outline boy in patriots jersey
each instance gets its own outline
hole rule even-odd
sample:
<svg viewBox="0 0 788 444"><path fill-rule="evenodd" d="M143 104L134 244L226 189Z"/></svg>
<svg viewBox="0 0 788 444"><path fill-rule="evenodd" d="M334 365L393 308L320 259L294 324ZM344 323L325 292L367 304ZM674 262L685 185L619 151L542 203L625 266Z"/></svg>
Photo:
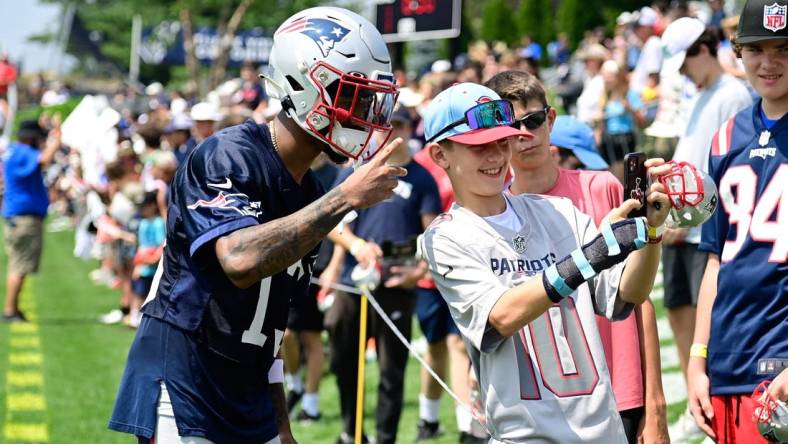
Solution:
<svg viewBox="0 0 788 444"><path fill-rule="evenodd" d="M568 116L556 117L555 110L548 106L545 90L540 81L530 74L522 71L505 71L497 74L487 81L486 85L512 102L520 127L525 129L534 137L530 138L519 137L514 145L511 163L515 177L508 191L512 194L531 193L569 198L580 211L590 216L597 226L609 212L623 201L623 186L609 171L588 171L607 169L608 165L597 152L592 129ZM640 439L653 444L668 442L667 423L660 370L659 342L653 304L648 298L626 318L613 322L604 316L597 315L596 320L617 405L628 441L632 444ZM553 150L569 150L584 170L560 168L553 159Z"/></svg>
<svg viewBox="0 0 788 444"><path fill-rule="evenodd" d="M461 331L479 381L487 426L492 436L491 443L526 443L627 442L616 407L594 314L599 313L615 320L626 316L647 297L656 274L660 251L655 228L663 223L670 205L661 184L653 184L648 193L648 219L624 219L630 210L640 206L637 200L629 200L611 212L599 235L591 218L579 212L568 199L531 195L509 196L502 193L511 153L509 138L533 136L512 126L515 114L511 104L481 84L463 83L448 88L433 99L425 113L425 134L432 159L449 174L457 199L450 211L439 216L425 232L422 251L435 281ZM667 171L661 160L651 159L646 164L653 177Z"/></svg>
<svg viewBox="0 0 788 444"><path fill-rule="evenodd" d="M270 89L283 104L283 110L269 126L249 121L214 134L191 152L174 177L168 212L166 246L143 311L144 316L131 348L109 428L137 435L141 443L293 443L282 386L283 374L279 350L286 325L289 298L306 292L318 243L352 208L364 208L388 197L405 171L384 163L401 142L399 138L382 148L380 154L350 175L344 184L325 194L309 167L321 151L336 161L371 157L366 148L371 137L385 138L391 131L389 120L396 93L388 53L379 32L365 19L345 9L320 7L305 10L288 19L275 34L271 60L275 76L267 81ZM356 53L351 60L341 54Z"/></svg>
<svg viewBox="0 0 788 444"><path fill-rule="evenodd" d="M750 0L744 6L735 43L749 81L761 97L754 105L738 113L723 125L713 139L708 171L717 185L722 205L703 227L700 249L710 254L701 286L695 332L688 370L690 408L697 423L707 434L721 443L750 443L767 442L760 434L752 418L758 400L750 396L762 380L773 380L769 387L770 396L783 401L788 400L788 256L788 205L785 201L788 178L788 32L786 28L786 0Z"/></svg>

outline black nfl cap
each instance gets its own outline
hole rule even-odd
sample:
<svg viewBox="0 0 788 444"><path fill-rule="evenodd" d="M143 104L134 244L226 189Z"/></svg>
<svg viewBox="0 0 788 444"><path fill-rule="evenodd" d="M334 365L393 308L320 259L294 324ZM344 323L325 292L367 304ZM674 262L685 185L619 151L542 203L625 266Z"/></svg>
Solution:
<svg viewBox="0 0 788 444"><path fill-rule="evenodd" d="M788 0L748 0L745 4L741 14L736 37L736 42L742 44L750 43L759 41L777 39L788 39Z"/></svg>

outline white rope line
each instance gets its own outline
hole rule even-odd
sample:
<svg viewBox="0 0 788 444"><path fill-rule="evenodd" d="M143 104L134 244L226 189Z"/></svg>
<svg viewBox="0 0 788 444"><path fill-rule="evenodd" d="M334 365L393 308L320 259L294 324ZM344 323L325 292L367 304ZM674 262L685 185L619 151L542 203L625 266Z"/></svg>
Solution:
<svg viewBox="0 0 788 444"><path fill-rule="evenodd" d="M364 295L368 298L370 304L394 333L395 335L417 360L449 395L453 398L460 407L466 409L472 416L485 430L494 439L499 442L517 444L508 440L496 437L487 424L485 419L470 405L464 402L431 367L409 341L404 336L385 312L371 292L365 286L360 290L356 287L349 286L338 283L332 283L329 287L333 289L353 294ZM321 284L318 278L312 277L310 282L320 286Z"/></svg>

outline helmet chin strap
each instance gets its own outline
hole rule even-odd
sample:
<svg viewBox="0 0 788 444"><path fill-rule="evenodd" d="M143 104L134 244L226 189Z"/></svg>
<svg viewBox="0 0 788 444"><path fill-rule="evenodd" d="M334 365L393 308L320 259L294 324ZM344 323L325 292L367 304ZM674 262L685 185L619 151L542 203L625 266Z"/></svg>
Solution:
<svg viewBox="0 0 788 444"><path fill-rule="evenodd" d="M321 141L321 147L322 151L326 154L333 163L338 164L344 164L348 159L348 157L342 155L333 150L329 145Z"/></svg>

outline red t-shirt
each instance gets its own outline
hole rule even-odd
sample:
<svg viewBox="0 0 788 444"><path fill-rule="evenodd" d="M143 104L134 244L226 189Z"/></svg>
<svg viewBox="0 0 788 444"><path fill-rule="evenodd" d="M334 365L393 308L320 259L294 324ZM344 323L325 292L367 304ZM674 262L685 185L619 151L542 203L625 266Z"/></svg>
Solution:
<svg viewBox="0 0 788 444"><path fill-rule="evenodd" d="M0 94L7 94L8 86L15 82L17 76L17 72L16 68L12 65L4 62L0 62Z"/></svg>
<svg viewBox="0 0 788 444"><path fill-rule="evenodd" d="M616 399L618 410L621 411L644 406L644 388L641 363L639 338L635 312L623 321L614 322L597 315L597 322ZM555 186L544 194L569 198L580 211L592 217L598 227L604 217L623 201L623 185L609 172L559 169L559 176Z"/></svg>

